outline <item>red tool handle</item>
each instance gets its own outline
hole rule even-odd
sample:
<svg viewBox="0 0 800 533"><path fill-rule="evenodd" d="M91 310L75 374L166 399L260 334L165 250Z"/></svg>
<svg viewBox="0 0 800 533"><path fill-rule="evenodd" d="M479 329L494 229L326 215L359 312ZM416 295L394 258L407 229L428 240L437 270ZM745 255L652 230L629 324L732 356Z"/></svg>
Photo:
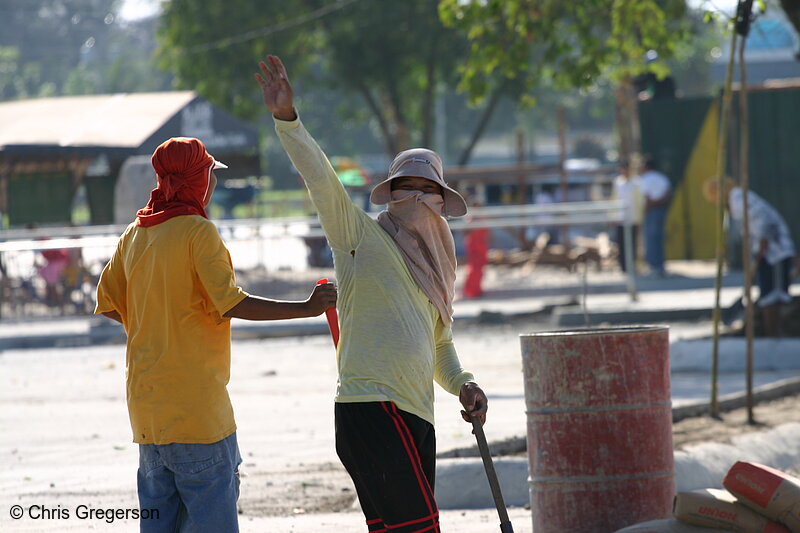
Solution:
<svg viewBox="0 0 800 533"><path fill-rule="evenodd" d="M336 347L338 347L339 335L339 330L338 315L336 307L331 307L325 311L326 316L333 342ZM329 282L327 278L323 278L317 281L316 285L324 284Z"/></svg>

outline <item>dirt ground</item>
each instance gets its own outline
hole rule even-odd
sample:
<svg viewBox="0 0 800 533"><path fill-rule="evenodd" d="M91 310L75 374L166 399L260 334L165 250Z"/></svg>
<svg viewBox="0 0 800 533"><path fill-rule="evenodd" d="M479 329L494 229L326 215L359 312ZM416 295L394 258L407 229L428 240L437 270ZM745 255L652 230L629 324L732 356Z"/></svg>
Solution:
<svg viewBox="0 0 800 533"><path fill-rule="evenodd" d="M0 356L0 427L18 428L13 432L0 432L0 462L9 467L0 471L0 508L38 503L69 508L87 502L97 507L130 507L136 503L135 475L138 453L131 440L124 397L123 347L106 347L8 352ZM359 511L353 508L356 492L334 453L331 399L335 385L335 364L329 339L321 336L298 339L279 339L236 343L230 388L240 429L240 446L243 455L240 509L243 523L252 521L252 530L259 530L262 520L307 515L313 524L326 513L354 513L345 520L360 525ZM525 415L518 342L514 331L519 325L473 326L460 333L459 354L466 367L476 372L491 397L491 417L486 430L493 454L525 456ZM705 417L684 419L673 426L675 449L705 441L726 442L734 436L800 420L799 396L757 405L754 416L762 425L748 426L744 409L723 414L722 422ZM445 393L437 398L437 435L442 458L455 454L478 456L467 425L450 412L458 409L457 401ZM15 531L82 531L80 522L31 522L15 524Z"/></svg>
<svg viewBox="0 0 800 533"><path fill-rule="evenodd" d="M131 507L136 505L135 475L138 449L131 443L124 393L124 347L92 347L0 353L0 427L14 430L0 432L0 530L4 532L10 504L30 505L35 503L72 508L87 501L96 507ZM346 521L360 527L360 512L353 508L356 493L333 451L332 403L336 371L329 338L321 337L240 342L235 345L230 389L240 430L240 446L243 456L240 508L243 531L300 531L272 526L284 517L311 515L305 520L317 526L328 513L349 513ZM458 333L459 356L466 367L475 372L492 399L492 421L486 425L491 448L496 455L524 455L525 414L517 333L547 327L533 316L516 321L465 325ZM754 416L760 425L748 426L744 409L723 414L722 422L705 417L681 420L673 425L675 449L707 441L724 443L738 435L800 420L800 396L757 405ZM436 428L442 456L477 455L476 449L465 447L473 442L467 426L450 412L458 408L453 398L437 398ZM252 289L259 279L246 279L244 285L255 292L288 298L304 298L316 279L330 276L329 270L309 271L299 282L289 274L269 280L269 285ZM518 271L510 272L489 271L492 288L507 289L526 282L557 283L563 274L524 276ZM77 521L15 523L13 531L29 532L54 531L86 531L85 525ZM675 332L709 330L708 323L675 327ZM138 524L131 522L112 531L138 531Z"/></svg>
<svg viewBox="0 0 800 533"><path fill-rule="evenodd" d="M673 442L676 450L688 445L709 441L721 443L727 443L735 436L753 431L762 431L786 423L800 421L800 396L790 396L757 405L753 409L755 424L748 424L747 409L739 409L722 414L722 420L716 420L707 416L685 419L673 424Z"/></svg>
<svg viewBox="0 0 800 533"><path fill-rule="evenodd" d="M347 511L353 508L356 496L352 483L341 464L331 462L319 464L301 464L289 469L282 467L274 470L258 468L249 468L246 459L242 468L243 474L241 495L239 501L240 514L252 516L286 516L294 514L303 514Z"/></svg>
<svg viewBox="0 0 800 533"><path fill-rule="evenodd" d="M291 469L282 468L273 470L258 468L250 469L245 459L244 468L246 475L240 503L241 514L253 516L285 516L291 514L338 512L352 510L355 499L355 492L345 471L339 463L301 464ZM735 436L755 431L762 431L789 422L800 422L800 396L792 396L754 406L755 425L748 424L746 408L723 413L721 421L706 416L685 419L673 424L674 448L678 450L688 445L711 441L726 444ZM523 437L489 443L494 455L525 455ZM465 449L441 453L439 457L468 456L478 456L477 449Z"/></svg>

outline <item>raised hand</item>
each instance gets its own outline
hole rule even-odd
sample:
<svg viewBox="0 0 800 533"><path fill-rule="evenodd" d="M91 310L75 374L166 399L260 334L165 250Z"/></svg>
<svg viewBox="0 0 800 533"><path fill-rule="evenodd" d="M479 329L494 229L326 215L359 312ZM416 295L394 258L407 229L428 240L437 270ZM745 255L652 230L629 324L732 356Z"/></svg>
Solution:
<svg viewBox="0 0 800 533"><path fill-rule="evenodd" d="M258 62L262 74L253 74L261 89L264 103L274 117L280 120L290 121L297 118L293 104L293 91L284 65L277 56L268 55L264 61Z"/></svg>

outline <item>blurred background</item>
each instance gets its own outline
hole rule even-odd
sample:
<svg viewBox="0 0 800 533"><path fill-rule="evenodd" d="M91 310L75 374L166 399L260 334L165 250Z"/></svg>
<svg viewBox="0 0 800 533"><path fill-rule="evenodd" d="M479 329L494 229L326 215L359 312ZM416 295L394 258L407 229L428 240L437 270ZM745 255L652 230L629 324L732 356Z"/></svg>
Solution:
<svg viewBox="0 0 800 533"><path fill-rule="evenodd" d="M242 0L0 0L0 267L2 274L0 317L91 312L93 287L121 232L147 200L155 180L148 157L168 136L187 135L202 138L212 155L226 163L210 211L231 248L235 266L251 281L331 266L330 255L299 177L280 147L252 76L265 54L279 54L289 69L302 119L330 157L355 202L369 210L368 193L398 151L415 146L429 146L443 155L447 179L479 208L469 224L481 219L481 208L510 208L484 212L492 222L490 262L512 264L544 259L536 239L547 232L556 264L590 251L601 269L618 268L610 232L618 219L558 225L518 206L607 200L621 161L654 156L675 190L667 219L665 248L668 260L706 260L714 256L713 212L701 197L701 182L715 174L721 90L726 75L735 2L690 0L559 1L549 0L308 0L295 2ZM800 171L800 61L800 2L771 0L757 3L745 53L750 87L750 186L781 212L796 236L800 230L800 211L794 209ZM464 256L463 227L455 225L459 254ZM733 236L729 264L736 269L739 253ZM731 156L730 173L737 176L736 158Z"/></svg>

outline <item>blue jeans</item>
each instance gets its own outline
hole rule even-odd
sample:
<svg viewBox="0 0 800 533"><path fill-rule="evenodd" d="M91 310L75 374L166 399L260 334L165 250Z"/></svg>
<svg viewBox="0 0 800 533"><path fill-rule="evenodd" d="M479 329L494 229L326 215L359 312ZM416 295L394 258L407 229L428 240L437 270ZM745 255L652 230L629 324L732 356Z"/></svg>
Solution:
<svg viewBox="0 0 800 533"><path fill-rule="evenodd" d="M193 444L175 443L163 445L147 444L139 445L140 457L137 479L140 509L150 509L152 518L140 520L140 531L165 533L188 532L238 532L237 500L239 493L239 482L238 467L241 462L236 436L234 432L228 437L213 444Z"/></svg>
<svg viewBox="0 0 800 533"><path fill-rule="evenodd" d="M645 258L652 271L660 275L664 273L664 228L668 207L665 203L664 205L654 206L645 213L644 227L645 247Z"/></svg>

